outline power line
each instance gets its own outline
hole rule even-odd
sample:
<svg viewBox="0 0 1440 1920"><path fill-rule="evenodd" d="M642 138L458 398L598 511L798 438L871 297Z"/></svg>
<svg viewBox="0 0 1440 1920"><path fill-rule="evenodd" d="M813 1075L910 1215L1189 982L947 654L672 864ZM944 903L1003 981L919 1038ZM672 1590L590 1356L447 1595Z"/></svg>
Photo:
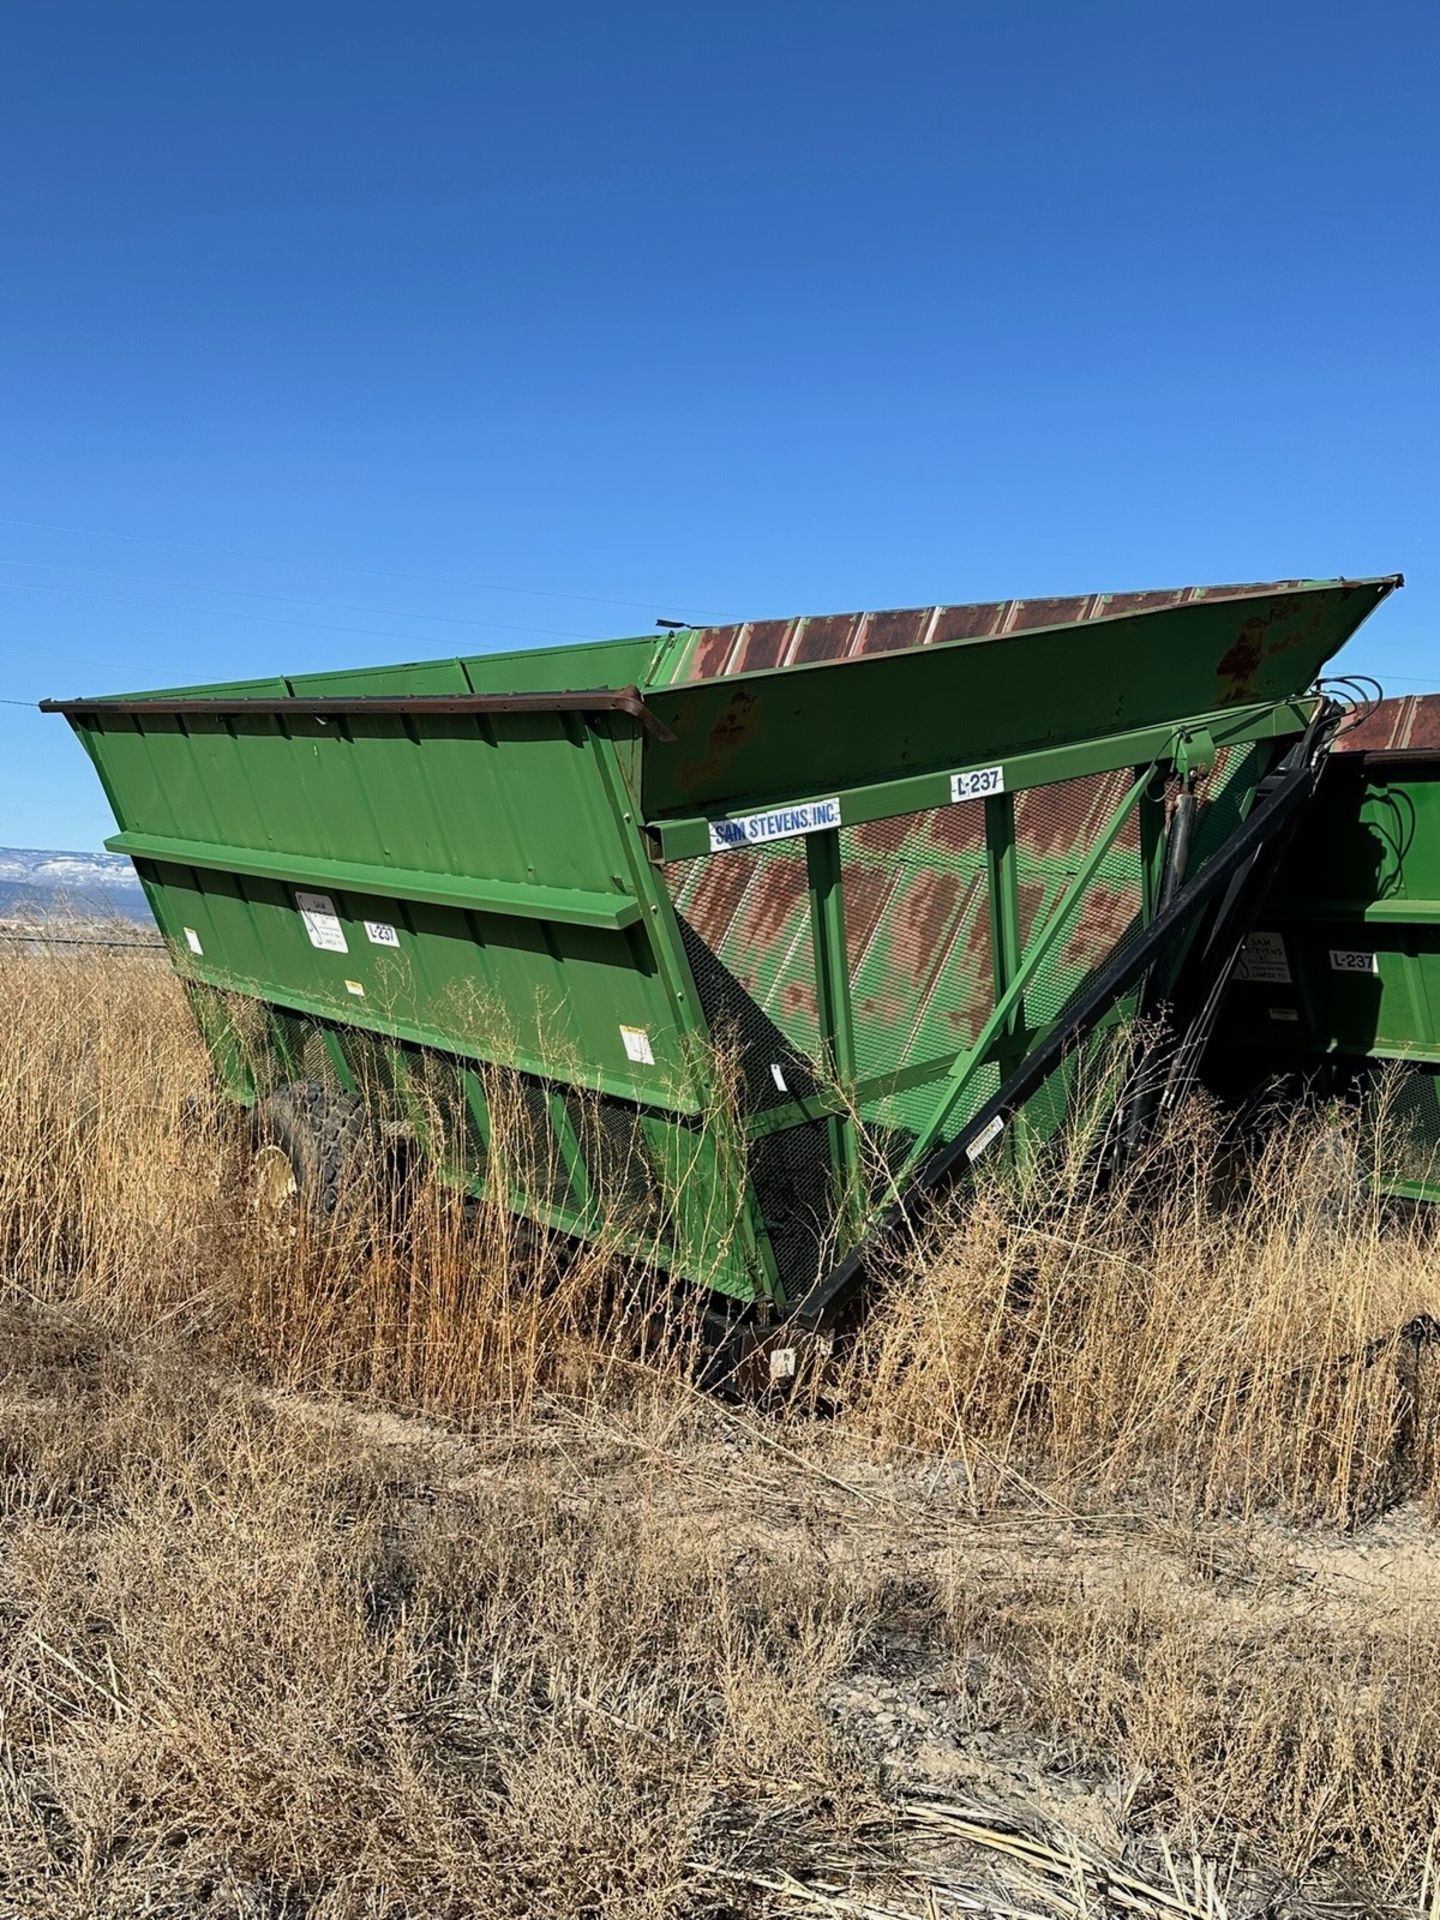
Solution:
<svg viewBox="0 0 1440 1920"><path fill-rule="evenodd" d="M0 567L55 571L80 574L90 578L115 579L206 595L221 594L347 612L354 612L460 626L489 631L507 631L554 634L560 637L583 639L587 636L546 629L536 629L454 615L377 606L365 603L345 603L309 597L222 585L204 585L106 569L89 568L62 563L42 562L5 558L0 560Z"/></svg>
<svg viewBox="0 0 1440 1920"><path fill-rule="evenodd" d="M78 527L0 516L0 525L102 539L109 539L214 554L272 565L300 566L449 587L460 591L511 594L527 597L544 597L598 605L622 606L632 609L649 609L675 596L658 595L644 602L637 599L574 593L562 590L507 586L462 581L396 569L369 567L302 557L269 555L246 550L167 538Z"/></svg>
<svg viewBox="0 0 1440 1920"><path fill-rule="evenodd" d="M82 946L124 951L166 951L166 943L159 941L122 939L110 940L85 936L59 936L42 933L19 933L0 926L0 946L7 943L26 944L42 944L48 946Z"/></svg>
<svg viewBox="0 0 1440 1920"><path fill-rule="evenodd" d="M0 579L0 586L14 591L89 598L113 604L132 606L196 617L222 618L311 630L381 638L412 646L424 647L434 643L423 636L331 623L323 623L280 616L162 603L85 588ZM578 641L594 640L591 636L567 630L541 629L496 623L490 630Z"/></svg>

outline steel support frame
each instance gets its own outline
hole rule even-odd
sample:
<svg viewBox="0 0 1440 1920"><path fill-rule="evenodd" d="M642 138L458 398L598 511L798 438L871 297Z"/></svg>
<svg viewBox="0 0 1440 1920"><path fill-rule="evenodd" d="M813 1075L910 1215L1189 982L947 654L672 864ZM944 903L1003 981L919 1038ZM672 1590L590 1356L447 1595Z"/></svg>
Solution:
<svg viewBox="0 0 1440 1920"><path fill-rule="evenodd" d="M853 1106L857 1073L854 1028L845 927L842 865L839 829L828 829L806 836L806 861L817 1006L824 1068L841 1108L828 1117L830 1160L838 1185L842 1216L857 1225L863 1203L859 1136Z"/></svg>
<svg viewBox="0 0 1440 1920"><path fill-rule="evenodd" d="M1014 798L1007 792L985 798L985 853L991 944L994 1004L1009 1003L1009 1010L997 1034L994 1051L1003 1078L1007 1077L1024 1051L1026 1026L1023 989L1012 999L1010 989L1022 962L1022 933L1020 917Z"/></svg>
<svg viewBox="0 0 1440 1920"><path fill-rule="evenodd" d="M1303 732L1313 716L1318 701L1307 697L1200 714L1178 726L1172 720L1090 740L1009 755L1000 763L1007 794L1123 767L1170 761L1183 739L1204 733L1215 748L1244 745L1262 739L1281 740ZM925 772L840 786L842 825L856 825L953 804L951 777L962 768L956 765ZM808 791L737 797L723 815L718 808L699 815L646 817L646 826L666 862L711 855L710 822L713 817L798 804L818 797Z"/></svg>
<svg viewBox="0 0 1440 1920"><path fill-rule="evenodd" d="M622 764L612 719L590 719L591 742L609 802L619 824L628 861L630 884L643 909L642 920L657 969L665 983L677 1027L700 1043L710 1042L710 1028L681 938L674 904L661 874L651 861L641 828L640 808ZM778 1266L763 1215L747 1172L742 1139L738 1146L735 1177L740 1186L739 1226L745 1258L759 1300L784 1304ZM713 1090L710 1059L693 1050L686 1062L691 1090L700 1096L694 1111L703 1112Z"/></svg>
<svg viewBox="0 0 1440 1920"><path fill-rule="evenodd" d="M939 1097L916 1139L896 1180L902 1187L940 1139L980 1068L996 1056L997 1046L1015 1033L1025 990L1058 943L1103 863L1140 801L1154 772L1153 763L1131 784L1079 866L1072 881L1022 955L1018 957L1002 990L998 991L992 1013L969 1048L957 1057ZM993 858L998 862L1001 903L997 911L995 893L991 902L992 928L1005 926L1009 914L1003 900L1006 859L1013 859L1013 817L1007 850L1003 819L997 826Z"/></svg>

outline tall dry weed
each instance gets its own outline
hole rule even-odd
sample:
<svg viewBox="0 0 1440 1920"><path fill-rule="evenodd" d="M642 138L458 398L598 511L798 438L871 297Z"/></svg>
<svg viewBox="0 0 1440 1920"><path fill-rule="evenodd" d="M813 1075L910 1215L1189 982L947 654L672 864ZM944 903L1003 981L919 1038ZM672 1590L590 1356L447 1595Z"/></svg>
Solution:
<svg viewBox="0 0 1440 1920"><path fill-rule="evenodd" d="M1024 1177L992 1178L893 1266L860 1331L838 1396L847 1432L964 1461L972 1502L988 1506L1021 1482L1042 1482L1064 1500L1108 1500L1137 1488L1183 1506L1246 1513L1268 1506L1348 1523L1435 1478L1434 1368L1429 1347L1389 1335L1440 1310L1440 1260L1427 1216L1393 1214L1365 1176L1373 1148L1356 1125L1298 1113L1239 1154L1211 1111L1197 1105L1169 1129L1121 1191L1099 1189L1089 1153L1065 1145L1032 1158ZM694 1296L658 1285L619 1246L636 1227L623 1194L593 1196L593 1235L582 1243L523 1224L508 1208L512 1187L537 1177L522 1102L496 1080L489 1170L480 1198L465 1202L429 1169L410 1185L403 1224L389 1215L385 1196L345 1234L315 1236L294 1221L270 1222L249 1203L242 1128L186 1126L187 1099L206 1088L205 1060L169 971L146 956L23 957L0 957L0 1235L10 1288L50 1300L73 1300L121 1325L189 1328L295 1387L341 1386L435 1406L532 1408L538 1394L646 1391L683 1370L697 1339ZM439 1120L428 1133L436 1159L452 1157ZM735 1222L715 1219L717 1247Z"/></svg>
<svg viewBox="0 0 1440 1920"><path fill-rule="evenodd" d="M1349 1524L1399 1493L1434 1484L1437 1381L1426 1316L1440 1316L1440 1251L1429 1215L1392 1208L1366 1173L1375 1155L1360 1123L1298 1110L1238 1155L1215 1112L1197 1102L1155 1143L1122 1189L1097 1187L1090 1158L1061 1148L1036 1160L1023 1180L993 1178L924 1244L897 1261L859 1341L849 1378L852 1418L867 1432L967 1461L975 1500L996 1499L1016 1472L1042 1475L1064 1499L1109 1498L1140 1488L1186 1505L1244 1513L1268 1504Z"/></svg>
<svg viewBox="0 0 1440 1920"><path fill-rule="evenodd" d="M244 1116L224 1113L211 1090L206 1059L173 976L150 955L15 955L0 958L0 1242L7 1288L49 1303L73 1303L127 1329L166 1324L195 1333L293 1387L342 1387L463 1410L497 1402L523 1412L538 1391L583 1393L658 1376L635 1364L691 1350L695 1333L691 1303L657 1290L641 1265L618 1254L620 1197L597 1204L594 1237L584 1244L521 1222L506 1203L522 1165L536 1178L523 1106L497 1075L489 1177L479 1200L464 1200L427 1161L406 1184L402 1214L394 1187L380 1183L337 1232L314 1232L301 1216L271 1217L256 1206L248 1177L249 1133ZM443 1132L430 1136L444 1157Z"/></svg>

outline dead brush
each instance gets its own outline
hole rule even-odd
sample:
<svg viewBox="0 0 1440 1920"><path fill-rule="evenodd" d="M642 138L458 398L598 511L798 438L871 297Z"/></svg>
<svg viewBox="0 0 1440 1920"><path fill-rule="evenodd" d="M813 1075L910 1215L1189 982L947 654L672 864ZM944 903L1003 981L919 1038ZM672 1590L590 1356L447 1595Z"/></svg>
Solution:
<svg viewBox="0 0 1440 1920"><path fill-rule="evenodd" d="M1134 1486L1204 1509L1246 1513L1269 1505L1350 1523L1409 1488L1430 1489L1435 1475L1434 1364L1428 1346L1386 1343L1388 1332L1440 1314L1436 1251L1424 1220L1394 1218L1362 1176L1371 1151L1359 1131L1295 1113L1257 1146L1239 1174L1215 1113L1195 1103L1172 1122L1121 1191L1097 1188L1086 1134L1032 1154L1021 1177L991 1175L895 1265L859 1336L841 1397L849 1432L967 1460L973 1499L992 1502L1014 1474L1051 1483L1063 1499L1109 1499ZM206 1085L204 1056L169 971L148 956L25 957L0 957L0 1017L9 1036L0 1088L0 1235L11 1289L84 1305L119 1325L191 1325L293 1386L341 1386L439 1406L533 1408L538 1393L603 1393L679 1375L696 1353L694 1301L655 1282L629 1247L646 1244L630 1178L591 1196L592 1236L582 1243L525 1224L510 1210L511 1193L548 1177L516 1083L494 1075L489 1164L480 1199L465 1202L434 1174L460 1151L438 1110L400 1223L382 1186L347 1230L326 1236L259 1218L241 1179L241 1144L186 1125L188 1098ZM720 1246L736 1223L715 1219L708 1236Z"/></svg>
<svg viewBox="0 0 1440 1920"><path fill-rule="evenodd" d="M1045 1477L1065 1500L1105 1499L1140 1487L1185 1505L1244 1514L1269 1505L1350 1524L1402 1492L1434 1485L1434 1363L1427 1345L1386 1338L1440 1308L1440 1272L1430 1223L1397 1215L1365 1181L1366 1148L1355 1127L1339 1128L1298 1112L1257 1145L1237 1179L1215 1113L1192 1102L1118 1191L1096 1187L1087 1152L1041 1154L1023 1180L993 1176L927 1242L895 1263L880 1308L863 1327L848 1384L850 1419L875 1436L972 1460L975 1499L995 1499L1010 1468Z"/></svg>
<svg viewBox="0 0 1440 1920"><path fill-rule="evenodd" d="M0 1910L119 1916L134 1913L661 1916L682 1911L696 1855L731 1864L759 1841L770 1858L803 1865L807 1829L827 1827L865 1783L821 1709L826 1682L855 1659L875 1617L874 1583L839 1568L684 1524L663 1497L589 1500L557 1456L497 1453L494 1472L399 1436L318 1419L155 1347L76 1368L66 1353L40 1353L0 1406L0 1444L12 1468L0 1579L7 1659L0 1694Z"/></svg>
<svg viewBox="0 0 1440 1920"><path fill-rule="evenodd" d="M1440 1309L1434 1242L1368 1190L1364 1138L1299 1115L1240 1161L1213 1112L1194 1107L1157 1143L1125 1192L1101 1192L1077 1147L990 1176L887 1276L826 1419L792 1409L720 1414L689 1388L695 1321L622 1250L643 1228L632 1179L599 1196L588 1246L522 1227L510 1210L511 1183L545 1177L521 1110L497 1084L489 1185L469 1204L422 1170L395 1219L384 1186L334 1235L262 1218L250 1201L240 1135L187 1122L205 1062L172 976L151 958L0 955L0 1228L6 1303L0 1457L0 1912L253 1916L560 1915L649 1920L699 1913L976 1911L971 1862L927 1853L946 1819L1011 1841L1034 1885L1000 1887L991 1903L1034 1912L1138 1912L1166 1874L1073 1848L1053 1831L922 1796L838 1714L835 1689L858 1672L908 1675L951 1716L953 1757L973 1738L1025 1740L1066 1778L1112 1779L1128 1830L1272 1865L1289 1886L1349 1882L1364 1913L1419 1900L1440 1797L1434 1596L1422 1570L1366 1582L1321 1521L1352 1529L1408 1492L1435 1498L1432 1350L1389 1334ZM410 1405L467 1417L426 1427L386 1410ZM1188 1906L1223 1913L1197 1867ZM442 1111L429 1130L433 1158L449 1151Z"/></svg>

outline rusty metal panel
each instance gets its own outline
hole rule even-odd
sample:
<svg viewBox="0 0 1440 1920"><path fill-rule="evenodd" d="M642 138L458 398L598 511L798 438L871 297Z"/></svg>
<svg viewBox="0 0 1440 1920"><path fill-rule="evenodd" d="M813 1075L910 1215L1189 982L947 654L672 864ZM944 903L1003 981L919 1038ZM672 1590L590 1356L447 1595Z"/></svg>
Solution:
<svg viewBox="0 0 1440 1920"><path fill-rule="evenodd" d="M801 843L791 841L727 852L694 862L673 863L662 869L677 911L703 1011L716 1040L739 1049L743 1103L748 1110L777 1105L814 1089L813 1063L820 1055L817 993L805 860Z"/></svg>
<svg viewBox="0 0 1440 1920"><path fill-rule="evenodd" d="M1440 692L1402 696L1383 700L1364 713L1363 717L1343 730L1336 744L1337 752L1406 751L1440 751Z"/></svg>
<svg viewBox="0 0 1440 1920"><path fill-rule="evenodd" d="M1051 753L1075 744L1302 698L1320 670L1399 578L1197 588L763 622L680 633L660 652L643 689L646 707L673 738L645 740L641 800L647 822L666 833L666 854L681 857L707 850L695 821L725 809L743 813L877 783L1009 758ZM937 805L927 792L909 804Z"/></svg>
<svg viewBox="0 0 1440 1920"><path fill-rule="evenodd" d="M945 1063L974 1042L994 1005L983 808L949 808L841 829L841 845L857 1069L861 1082L928 1062ZM871 1128L896 1140L899 1159L915 1133L929 1097L923 1084L861 1097L861 1114Z"/></svg>
<svg viewBox="0 0 1440 1920"><path fill-rule="evenodd" d="M1174 608L1197 601L1216 601L1285 593L1308 584L1299 580L1024 599L757 621L693 630L656 666L650 685L670 685L762 670L851 659L963 640L997 638L1014 633Z"/></svg>

